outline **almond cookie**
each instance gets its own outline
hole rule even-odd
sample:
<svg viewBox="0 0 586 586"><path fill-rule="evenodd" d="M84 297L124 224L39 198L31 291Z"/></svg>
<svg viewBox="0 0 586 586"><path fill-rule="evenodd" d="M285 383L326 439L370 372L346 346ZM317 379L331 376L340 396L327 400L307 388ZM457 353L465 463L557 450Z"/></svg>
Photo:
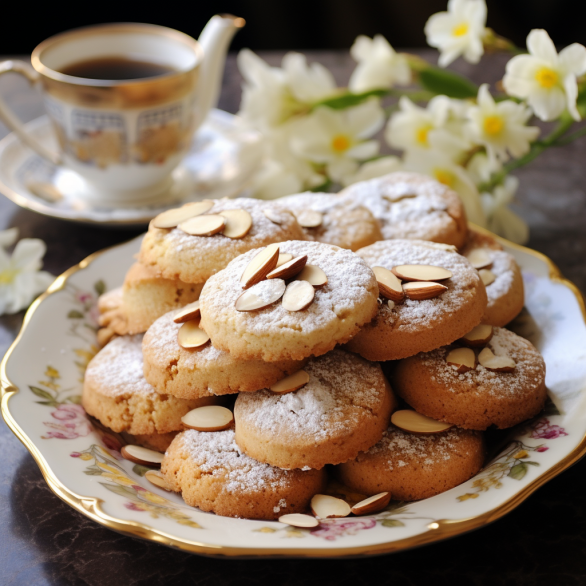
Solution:
<svg viewBox="0 0 586 586"><path fill-rule="evenodd" d="M478 269L485 284L488 302L482 322L496 326L504 326L515 318L521 311L524 305L524 287L521 271L513 256L503 250L501 246L491 236L470 231L467 242L462 252Z"/></svg>
<svg viewBox="0 0 586 586"><path fill-rule="evenodd" d="M204 283L199 284L161 278L152 268L139 263L134 263L126 275L123 287L109 292L101 296L98 302L98 307L101 313L99 320L99 325L105 328L109 328L113 333L119 335L136 334L145 332L156 319L173 309L179 308L198 299Z"/></svg>
<svg viewBox="0 0 586 586"><path fill-rule="evenodd" d="M327 464L337 464L356 457L359 452L366 450L379 440L387 426L396 401L379 365L371 363L341 350L335 350L323 356L310 360L303 370L309 374L309 381L298 391L280 394L267 390L239 395L234 408L236 431L236 442L243 452L259 461L286 469L299 468L321 469Z"/></svg>
<svg viewBox="0 0 586 586"><path fill-rule="evenodd" d="M464 335L480 322L487 303L485 288L478 273L463 256L457 253L453 247L430 242L396 239L376 243L357 252L372 267L383 267L389 270L402 265L429 265L446 269L452 273L452 277L441 281L440 285L447 288L438 297L417 300L406 298L397 302L383 298L379 299L378 312L374 320L363 327L360 331L347 345L347 349L359 354L368 360L381 361L400 359L450 343Z"/></svg>
<svg viewBox="0 0 586 586"><path fill-rule="evenodd" d="M204 215L217 215L230 210L242 210L250 215L251 223L249 231L242 238L229 238L220 232L210 236L198 236L189 234L178 228L163 229L155 227L152 221L142 242L139 259L143 264L152 268L156 273L165 278L174 280L179 279L188 283L202 283L223 268L232 260L246 251L272 243L292 239L305 240L303 232L292 213L271 202L245 198L232 200L213 200L213 207ZM273 218L266 217L265 212Z"/></svg>
<svg viewBox="0 0 586 586"><path fill-rule="evenodd" d="M469 370L456 364L462 360L449 355L455 347L443 347L427 353L422 353L398 363L393 374L393 387L400 396L417 411L429 417L465 428L482 430L494 425L499 428L508 428L536 415L543 408L546 398L545 375L545 364L541 355L530 342L506 329L495 327L491 338L485 348L479 347L471 350L475 356ZM481 355L487 347L500 360L493 364ZM509 372L499 372L494 368L509 370Z"/></svg>
<svg viewBox="0 0 586 586"><path fill-rule="evenodd" d="M252 311L241 311L236 308L236 302L245 291L253 292L253 288L244 290L241 277L260 250L250 251L234 260L222 271L208 280L200 296L201 326L210 337L215 347L230 352L237 359L262 359L267 361L300 360L311 355L319 356L334 348L336 344L346 342L376 314L378 287L374 274L364 261L353 252L331 245L315 242L290 241L279 244L279 254L292 254L293 260L307 255L307 266L315 267L328 282L309 291L313 298L307 307L298 311L287 309L284 304L287 293L265 308ZM255 286L261 299L269 299L270 280L263 280ZM284 289L284 280L272 279L280 282Z"/></svg>
<svg viewBox="0 0 586 586"><path fill-rule="evenodd" d="M142 342L142 335L117 337L98 353L89 363L85 375L82 399L82 405L86 411L115 432L127 432L134 435L164 434L183 429L181 417L193 408L217 402L215 398L185 400L159 394L146 381L143 375Z"/></svg>
<svg viewBox="0 0 586 586"><path fill-rule="evenodd" d="M359 455L356 459L336 467L335 472L340 481L352 489L363 494L372 495L386 491L391 493L393 500L412 501L431 497L455 487L471 478L481 469L485 455L483 436L480 432L461 429L454 427L440 433L422 435L405 432L391 424L380 441L368 451Z"/></svg>
<svg viewBox="0 0 586 586"><path fill-rule="evenodd" d="M156 320L146 333L143 340L144 372L145 379L159 392L183 399L193 399L206 396L231 394L241 392L255 391L269 386L303 367L306 361L297 361L289 360L274 362L265 362L258 360L243 361L234 358L230 353L217 349L209 343L201 348L185 349L177 343L177 334L182 324L176 324L173 320L177 311L175 310Z"/></svg>
<svg viewBox="0 0 586 586"><path fill-rule="evenodd" d="M334 194L308 192L279 198L276 202L291 210L297 218L303 229L307 239L336 245L354 251L383 239L378 222L367 208L349 200L343 200Z"/></svg>
<svg viewBox="0 0 586 586"><path fill-rule="evenodd" d="M178 435L167 450L160 469L174 492L181 492L186 503L207 512L213 512L219 515L252 519L275 519L286 513L304 513L312 497L324 489L326 479L325 472L320 470L284 470L258 462L241 452L235 442L233 430L214 432L201 432L189 430Z"/></svg>
<svg viewBox="0 0 586 586"><path fill-rule="evenodd" d="M179 432L177 431L167 433L141 434L134 435L123 432L121 434L128 444L138 445L149 449L163 453L165 452L173 440Z"/></svg>
<svg viewBox="0 0 586 586"><path fill-rule="evenodd" d="M465 243L467 229L467 223L465 211L458 195L446 186L427 176L414 173L398 172L373 179L353 184L339 193L339 197L362 205L368 208L379 222L384 239L392 239L396 238L426 240L453 245L459 248Z"/></svg>

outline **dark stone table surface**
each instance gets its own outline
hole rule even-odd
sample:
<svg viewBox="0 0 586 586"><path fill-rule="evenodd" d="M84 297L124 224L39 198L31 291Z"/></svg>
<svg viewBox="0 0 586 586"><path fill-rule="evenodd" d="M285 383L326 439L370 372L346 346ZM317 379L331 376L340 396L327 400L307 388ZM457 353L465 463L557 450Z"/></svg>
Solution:
<svg viewBox="0 0 586 586"><path fill-rule="evenodd" d="M31 456L2 421L0 427L0 585L119 586L184 584L287 585L316 583L343 586L384 583L408 586L412 584L525 585L578 586L586 583L586 461L580 462L536 491L527 501L499 521L467 535L417 549L371 559L337 560L233 560L204 558L117 534L74 511L49 490ZM521 181L517 210L531 224L530 246L548 255L581 290L586 292L586 166L584 162L585 138L567 147L546 153L537 163L518 173ZM48 245L44 268L56 275L93 252L136 236L137 232L83 226L48 218L21 209L0 195L0 230L17 225L23 237L42 238ZM41 97L22 80L5 76L0 82L0 90L25 121L42 115ZM238 109L241 81L232 54L227 64L219 107L233 113ZM490 55L479 69L460 62L457 66L479 81L497 81L503 73L504 58ZM347 54L329 52L310 55L328 66L342 84L347 80L352 66ZM0 357L4 354L20 329L23 313L0 317ZM281 55L264 55L276 65ZM0 124L0 138L8 132Z"/></svg>

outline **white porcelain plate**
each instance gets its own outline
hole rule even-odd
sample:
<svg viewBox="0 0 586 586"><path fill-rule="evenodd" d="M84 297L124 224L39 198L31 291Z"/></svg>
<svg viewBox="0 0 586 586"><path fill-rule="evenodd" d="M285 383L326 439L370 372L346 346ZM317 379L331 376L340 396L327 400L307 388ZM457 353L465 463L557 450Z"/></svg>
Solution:
<svg viewBox="0 0 586 586"><path fill-rule="evenodd" d="M20 142L13 132L0 141L0 192L20 206L47 216L84 223L124 226L145 225L160 212L187 202L208 198L233 197L244 189L262 161L262 146L259 134L242 126L239 118L221 110L213 110L196 134L190 150L179 166L173 173L171 188L162 196L165 202L135 207L107 207L90 203L80 195L84 189L83 180L74 172L48 163ZM50 122L45 115L26 124L27 131L49 150L56 150L56 142Z"/></svg>
<svg viewBox="0 0 586 586"><path fill-rule="evenodd" d="M514 324L516 331L531 340L543 353L547 366L547 383L552 401L538 418L517 428L496 457L473 479L441 495L414 503L393 503L383 512L372 516L325 520L315 529L295 529L273 521L255 521L220 517L186 506L180 497L155 488L143 476L145 469L120 458L118 439L91 425L79 403L84 368L96 351L96 297L101 292L121 284L141 241L136 240L93 255L61 276L27 313L22 331L2 362L2 414L10 427L32 453L52 490L78 511L115 530L193 552L209 555L331 557L345 555L364 555L394 551L445 538L482 526L516 507L538 487L580 458L586 451L585 383L586 379L586 331L583 302L574 285L563 280L549 260L535 252L503 242L522 267L526 289L526 310Z"/></svg>

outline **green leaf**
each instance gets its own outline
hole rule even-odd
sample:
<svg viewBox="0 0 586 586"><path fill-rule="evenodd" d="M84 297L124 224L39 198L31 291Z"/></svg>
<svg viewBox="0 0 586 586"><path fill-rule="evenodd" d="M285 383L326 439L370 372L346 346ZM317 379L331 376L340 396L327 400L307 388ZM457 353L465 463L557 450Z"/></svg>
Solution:
<svg viewBox="0 0 586 586"><path fill-rule="evenodd" d="M140 476L143 477L147 471L151 470L151 468L142 465L136 464L135 464L132 469L134 473L135 473Z"/></svg>
<svg viewBox="0 0 586 586"><path fill-rule="evenodd" d="M38 387L33 386L29 386L30 390L37 396L50 402L55 402L55 398L53 394L48 391L45 390Z"/></svg>
<svg viewBox="0 0 586 586"><path fill-rule="evenodd" d="M84 474L89 475L101 475L102 473L103 472L99 470L87 469L88 470L84 470Z"/></svg>
<svg viewBox="0 0 586 586"><path fill-rule="evenodd" d="M389 527L401 527L405 526L403 522L397 519L386 519L381 522L382 526Z"/></svg>
<svg viewBox="0 0 586 586"><path fill-rule="evenodd" d="M431 67L419 72L419 79L422 86L435 94L441 95L445 95L451 98L463 99L476 97L478 92L478 87L468 79L452 71L444 70L439 68Z"/></svg>
<svg viewBox="0 0 586 586"><path fill-rule="evenodd" d="M535 466L539 466L541 465L537 462L529 461L524 461L524 463L530 465Z"/></svg>
<svg viewBox="0 0 586 586"><path fill-rule="evenodd" d="M81 404L82 398L82 396L80 395L73 395L69 397L65 400L73 404L77 404L77 405Z"/></svg>
<svg viewBox="0 0 586 586"><path fill-rule="evenodd" d="M54 400L50 400L52 401L37 401L34 403L45 406L57 407L60 403Z"/></svg>
<svg viewBox="0 0 586 586"><path fill-rule="evenodd" d="M130 498L132 500L136 500L136 493L133 489L116 484L100 483L100 484L110 491L126 498Z"/></svg>
<svg viewBox="0 0 586 586"><path fill-rule="evenodd" d="M315 103L312 107L314 109L318 107L323 106L338 110L339 109L343 109L358 105L365 101L371 97L384 97L390 93L388 90L381 89L377 90L372 90L362 93L357 94L349 92L344 94Z"/></svg>
<svg viewBox="0 0 586 586"><path fill-rule="evenodd" d="M106 286L103 280L98 280L94 285L94 289L98 295L102 295L105 291L106 290Z"/></svg>
<svg viewBox="0 0 586 586"><path fill-rule="evenodd" d="M521 480L526 474L528 469L525 462L519 462L510 469L508 476L516 480Z"/></svg>
<svg viewBox="0 0 586 586"><path fill-rule="evenodd" d="M83 313L77 310L71 310L67 315L68 318L73 319L80 319L84 317Z"/></svg>

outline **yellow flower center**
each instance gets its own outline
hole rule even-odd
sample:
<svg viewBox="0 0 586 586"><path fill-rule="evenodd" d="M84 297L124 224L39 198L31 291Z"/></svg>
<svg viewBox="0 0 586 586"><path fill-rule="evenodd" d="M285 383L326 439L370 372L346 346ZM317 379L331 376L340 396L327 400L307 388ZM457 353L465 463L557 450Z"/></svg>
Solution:
<svg viewBox="0 0 586 586"><path fill-rule="evenodd" d="M429 147L428 137L428 133L433 128L430 126L426 126L420 128L416 130L416 141L422 146Z"/></svg>
<svg viewBox="0 0 586 586"><path fill-rule="evenodd" d="M558 81L558 73L551 69L546 67L542 67L536 72L535 78L539 85L544 88L549 89L556 85Z"/></svg>
<svg viewBox="0 0 586 586"><path fill-rule="evenodd" d="M336 152L341 153L347 150L350 146L350 141L347 136L343 135L338 135L333 138L331 143L332 149Z"/></svg>
<svg viewBox="0 0 586 586"><path fill-rule="evenodd" d="M484 120L484 130L486 134L491 135L496 135L500 134L504 127L504 122L502 118L498 116L495 115L491 116L487 116Z"/></svg>
<svg viewBox="0 0 586 586"><path fill-rule="evenodd" d="M458 37L465 35L468 31L469 27L468 23L461 23L454 27L454 28L452 32L453 36Z"/></svg>
<svg viewBox="0 0 586 586"><path fill-rule="evenodd" d="M435 178L441 183L451 188L454 184L456 179L454 174L446 169L437 168L433 170Z"/></svg>
<svg viewBox="0 0 586 586"><path fill-rule="evenodd" d="M6 285L11 284L18 273L18 271L14 269L7 269L1 272L0 273L0 285Z"/></svg>

